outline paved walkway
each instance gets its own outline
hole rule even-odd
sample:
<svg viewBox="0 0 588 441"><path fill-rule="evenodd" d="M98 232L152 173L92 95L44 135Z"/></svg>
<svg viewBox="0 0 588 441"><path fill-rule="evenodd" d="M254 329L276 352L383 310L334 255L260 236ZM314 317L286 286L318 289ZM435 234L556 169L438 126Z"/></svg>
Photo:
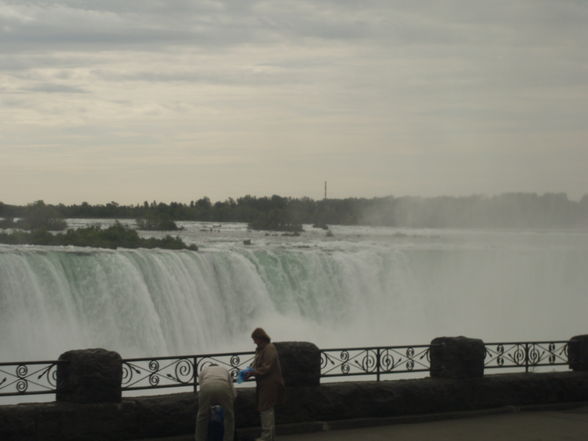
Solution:
<svg viewBox="0 0 588 441"><path fill-rule="evenodd" d="M565 441L588 441L588 406L578 409L574 409L554 411L541 411L510 413L415 423L386 425L375 427L329 431L295 435L280 436L277 441L419 441Z"/></svg>
<svg viewBox="0 0 588 441"><path fill-rule="evenodd" d="M287 434L278 435L276 441L588 441L588 404L583 403L581 407L560 406L544 410L528 410L520 411L515 408L504 408L491 411L420 416L402 418L347 421L318 425L295 425L282 428ZM194 441L190 435L170 438L160 438L140 441ZM240 439L251 440L254 432L246 431ZM304 432L313 428L315 432ZM293 433L300 430L303 433Z"/></svg>

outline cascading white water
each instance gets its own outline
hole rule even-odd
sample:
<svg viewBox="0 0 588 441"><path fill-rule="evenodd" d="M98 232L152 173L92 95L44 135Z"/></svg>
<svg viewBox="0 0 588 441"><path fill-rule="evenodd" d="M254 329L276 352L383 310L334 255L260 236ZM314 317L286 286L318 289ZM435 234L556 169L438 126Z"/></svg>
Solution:
<svg viewBox="0 0 588 441"><path fill-rule="evenodd" d="M466 335L487 340L564 339L586 331L584 318L588 305L588 235L581 233L496 233L413 231L343 227L335 228L335 238L328 239L316 233L290 238L235 231L204 236L195 225L186 225L185 239L202 242L201 251L135 250L107 250L59 247L0 246L0 361L55 359L64 351L77 348L102 347L120 352L123 357L190 354L252 349L249 334L254 327L264 326L275 340L310 340L322 347L335 347L425 343L440 335ZM243 245L242 238L253 235L253 246Z"/></svg>

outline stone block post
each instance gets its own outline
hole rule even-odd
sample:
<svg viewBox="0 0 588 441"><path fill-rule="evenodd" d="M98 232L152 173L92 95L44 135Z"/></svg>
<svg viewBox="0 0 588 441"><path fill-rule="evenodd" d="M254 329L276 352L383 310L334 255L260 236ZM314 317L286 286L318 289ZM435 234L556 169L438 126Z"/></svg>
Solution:
<svg viewBox="0 0 588 441"><path fill-rule="evenodd" d="M101 349L86 349L84 350L72 350L64 353L58 358L56 400L63 402L86 403L121 402L122 359L118 353Z"/></svg>
<svg viewBox="0 0 588 441"><path fill-rule="evenodd" d="M279 354L281 367L286 387L313 386L318 386L320 383L321 361L320 351L318 347L312 343L306 342L276 342L275 345Z"/></svg>
<svg viewBox="0 0 588 441"><path fill-rule="evenodd" d="M447 378L474 378L484 376L484 370L485 348L483 341L479 339L472 339L461 336L459 337L439 337L432 340L430 348L430 377Z"/></svg>
<svg viewBox="0 0 588 441"><path fill-rule="evenodd" d="M588 334L571 337L568 343L568 361L570 369L577 371L588 371Z"/></svg>

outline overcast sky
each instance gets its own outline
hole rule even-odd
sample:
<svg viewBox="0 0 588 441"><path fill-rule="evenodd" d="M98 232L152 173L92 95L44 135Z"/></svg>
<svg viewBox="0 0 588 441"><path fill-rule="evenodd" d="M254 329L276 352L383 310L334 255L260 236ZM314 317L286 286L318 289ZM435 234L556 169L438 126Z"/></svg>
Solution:
<svg viewBox="0 0 588 441"><path fill-rule="evenodd" d="M141 203L145 200L188 202L207 195L214 201L248 194L322 198L324 181L328 181L329 197L498 194L505 192L565 192L574 200L588 192L588 0L227 0L0 0L0 201L20 205L41 199L49 203Z"/></svg>

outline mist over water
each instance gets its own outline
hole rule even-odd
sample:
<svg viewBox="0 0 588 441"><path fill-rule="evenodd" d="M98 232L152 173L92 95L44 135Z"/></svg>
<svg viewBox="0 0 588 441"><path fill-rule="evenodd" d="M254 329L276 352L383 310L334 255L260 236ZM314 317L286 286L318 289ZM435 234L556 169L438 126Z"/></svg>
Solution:
<svg viewBox="0 0 588 441"><path fill-rule="evenodd" d="M249 336L253 327L264 326L275 341L306 340L323 347L334 347L428 343L434 337L445 335L465 335L489 341L563 339L586 332L584 316L588 306L588 232L524 231L418 230L364 227L332 227L334 237L326 237L324 231L307 226L299 238L247 231L244 224L215 225L190 222L179 234L186 242L199 244L201 251L135 250L110 250L67 247L0 246L0 361L55 359L66 350L93 347L102 347L120 352L123 357L176 355L253 349ZM95 221L74 221L69 226L86 225Z"/></svg>

